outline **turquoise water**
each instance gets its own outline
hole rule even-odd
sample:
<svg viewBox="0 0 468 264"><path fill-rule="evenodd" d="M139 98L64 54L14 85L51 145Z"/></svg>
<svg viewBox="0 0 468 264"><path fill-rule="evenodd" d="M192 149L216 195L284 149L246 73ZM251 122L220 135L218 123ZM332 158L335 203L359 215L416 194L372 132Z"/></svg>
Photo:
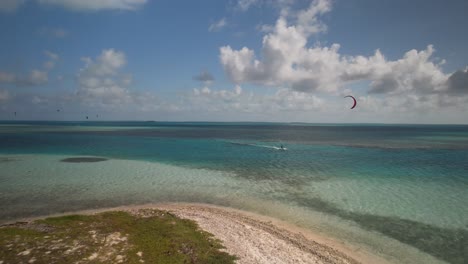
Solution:
<svg viewBox="0 0 468 264"><path fill-rule="evenodd" d="M383 256L401 263L466 263L468 259L468 153L468 126L402 125L334 125L250 123L168 123L146 122L7 122L0 124L0 223L19 218L74 210L143 203L174 201L213 203L263 213L361 245ZM65 163L62 159L77 156L100 156L109 160L95 163ZM277 150L283 144L288 151Z"/></svg>

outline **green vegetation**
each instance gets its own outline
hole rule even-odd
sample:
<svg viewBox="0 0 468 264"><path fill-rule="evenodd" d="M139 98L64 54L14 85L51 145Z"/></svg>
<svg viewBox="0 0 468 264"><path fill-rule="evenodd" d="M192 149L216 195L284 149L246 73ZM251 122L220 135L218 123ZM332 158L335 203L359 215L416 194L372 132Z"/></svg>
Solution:
<svg viewBox="0 0 468 264"><path fill-rule="evenodd" d="M49 218L28 223L18 223L0 228L0 263L163 263L234 263L235 257L223 252L221 243L210 234L199 229L195 222L178 218L170 213L164 211L149 209L129 212L109 212L92 215L77 215Z"/></svg>

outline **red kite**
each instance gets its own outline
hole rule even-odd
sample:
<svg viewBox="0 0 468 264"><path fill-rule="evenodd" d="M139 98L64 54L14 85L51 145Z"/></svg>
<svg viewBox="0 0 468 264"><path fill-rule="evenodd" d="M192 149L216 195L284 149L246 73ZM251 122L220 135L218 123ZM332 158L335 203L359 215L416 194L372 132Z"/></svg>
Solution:
<svg viewBox="0 0 468 264"><path fill-rule="evenodd" d="M349 97L353 99L354 102L352 107L349 109L354 109L357 103L356 99L352 96L350 95L343 97L345 98Z"/></svg>

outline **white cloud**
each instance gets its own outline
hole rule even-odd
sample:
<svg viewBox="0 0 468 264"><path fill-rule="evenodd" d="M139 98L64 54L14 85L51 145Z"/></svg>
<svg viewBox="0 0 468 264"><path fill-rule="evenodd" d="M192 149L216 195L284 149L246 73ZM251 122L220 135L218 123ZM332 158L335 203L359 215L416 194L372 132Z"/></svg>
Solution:
<svg viewBox="0 0 468 264"><path fill-rule="evenodd" d="M242 94L242 90L240 87L232 90L219 90L211 89L207 87L197 88L193 89L193 93L189 95L188 99L188 103L184 104L186 110L195 112L198 111L216 112L223 111L249 111L248 106L248 101Z"/></svg>
<svg viewBox="0 0 468 264"><path fill-rule="evenodd" d="M218 21L213 23L209 26L208 31L212 32L216 32L221 30L222 29L226 26L227 26L227 22L225 18L223 18Z"/></svg>
<svg viewBox="0 0 468 264"><path fill-rule="evenodd" d="M261 1L259 0L238 0L237 5L240 10L245 11L247 10L252 6L259 3Z"/></svg>
<svg viewBox="0 0 468 264"><path fill-rule="evenodd" d="M26 78L24 77L17 78L16 82L17 81L19 85L30 86L40 85L44 84L48 82L48 75L51 70L55 67L56 63L60 58L58 54L46 50L45 52L44 50L44 55L49 59L43 63L43 70L35 69L30 72L30 73Z"/></svg>
<svg viewBox="0 0 468 264"><path fill-rule="evenodd" d="M383 96L371 94L356 97L358 104L356 109L350 111L351 102L340 96L321 96L305 92L296 91L286 88L280 88L272 93L270 89L267 93L249 91L238 86L231 89L218 89L205 87L194 89L180 105L183 112L192 114L194 119L203 120L234 120L308 122L377 122L402 123L464 123L468 122L467 116L459 113L468 112L468 97L456 97L445 94L411 94L404 96L393 94Z"/></svg>
<svg viewBox="0 0 468 264"><path fill-rule="evenodd" d="M466 70L461 70L457 71L451 75L450 76L448 80L448 89L449 93L460 95L461 94L468 94L468 67L464 69Z"/></svg>
<svg viewBox="0 0 468 264"><path fill-rule="evenodd" d="M321 15L331 11L331 0L314 0L310 5L308 9L300 11L297 15L297 29L303 34L307 36L313 34L326 31L327 29L326 25L317 19Z"/></svg>
<svg viewBox="0 0 468 264"><path fill-rule="evenodd" d="M17 86L33 86L40 85L44 84L48 82L48 77L49 71L53 69L56 63L59 59L59 55L49 51L44 51L44 53L49 59L43 63L43 69L33 69L26 75L0 71L0 83L11 83Z"/></svg>
<svg viewBox="0 0 468 264"><path fill-rule="evenodd" d="M263 38L263 48L262 50L263 60L256 59L254 51L245 47L239 50L234 50L229 46L221 47L220 52L220 59L225 71L232 81L239 83L249 82L269 86L285 86L294 88L301 91L320 90L336 90L337 80L335 76L336 72L336 67L340 66L340 55L336 53L340 45L333 45L330 47L323 47L306 48L307 39L295 26L288 27L285 20L282 18L277 21L277 24L274 33L269 34Z"/></svg>
<svg viewBox="0 0 468 264"><path fill-rule="evenodd" d="M83 74L87 75L87 74L95 76L99 76L114 75L118 72L118 70L126 64L126 58L124 53L119 51L115 51L114 49L110 49L106 50L103 50L100 56L98 56L95 63L91 58L87 57L83 57L82 60L85 64L85 68Z"/></svg>
<svg viewBox="0 0 468 264"><path fill-rule="evenodd" d="M369 92L374 93L433 93L446 89L446 84L448 75L444 74L438 64L434 63L430 58L434 52L433 46L429 45L426 50L418 51L413 49L404 54L403 58L395 61L387 61L378 50L373 57L365 58L353 59L347 63L348 71L345 69L345 79L366 79L371 80L370 88Z"/></svg>
<svg viewBox="0 0 468 264"><path fill-rule="evenodd" d="M113 9L118 10L134 10L146 4L147 0L38 0L39 4L53 5L62 7L70 10L79 11L88 11L111 10Z"/></svg>
<svg viewBox="0 0 468 264"><path fill-rule="evenodd" d="M14 11L21 5L26 1L24 0L1 0L0 3L0 12L12 12Z"/></svg>
<svg viewBox="0 0 468 264"><path fill-rule="evenodd" d="M289 12L283 11L281 16L277 21L273 32L264 36L262 49L263 61L256 59L254 51L245 47L239 50L234 50L229 46L221 47L220 52L220 59L225 71L232 80L237 83L248 82L271 86L294 86L300 90L304 90L305 86L312 85L311 89L316 89L321 85L317 78L326 79L331 79L322 73L329 70L334 64L324 63L318 60L331 60L336 61L337 57L335 54L339 46L335 45L329 48L322 48L318 47L311 49L306 48L308 36L324 31L326 27L316 17L331 10L329 1L322 0L318 1L313 1L307 10L301 11L294 15ZM297 25L293 26L288 26L286 16L295 18ZM310 75L312 71L315 78Z"/></svg>
<svg viewBox="0 0 468 264"><path fill-rule="evenodd" d="M111 49L107 50L103 50L101 54L95 61L87 57L81 59L85 63L85 67L81 69L78 75L78 79L79 87L78 94L82 100L91 102L98 101L107 104L122 103L131 100L127 86L131 83L127 79L123 82L119 82L119 71L126 63L125 53Z"/></svg>
<svg viewBox="0 0 468 264"><path fill-rule="evenodd" d="M164 114L179 111L179 107L174 104L160 100L155 93L135 90L131 88L132 84L132 75L122 71L126 64L126 57L123 52L111 49L104 50L95 58L83 58L84 66L79 71L76 77L77 87L71 92L62 90L52 94L39 94L33 91L27 92L13 98L1 106L11 112L19 108L27 109L20 118L42 119L50 117L50 109L58 107L65 110L67 118L81 119L88 115L103 114L104 118L116 118L141 119L141 115L137 116L134 114L146 114L146 118L150 117L152 113ZM46 81L47 73L35 70L22 81L34 82L38 83ZM1 100L9 97L7 92L0 91ZM48 57L59 59L53 53L49 53Z"/></svg>
<svg viewBox="0 0 468 264"><path fill-rule="evenodd" d="M308 42L311 36L325 32L327 28L320 19L323 14L331 11L331 0L314 0L306 10L294 11L289 4L281 7L280 15L274 26L262 25L257 27L265 33L259 55L252 49L245 47L234 49L228 45L220 48L220 61L226 74L235 84L240 85L248 83L278 88L274 95L254 95L250 97L241 96L237 103L250 110L254 104L256 113L278 113L283 119L288 117L287 112L294 112L296 117L306 121L317 120L325 116L332 117L335 122L383 122L432 122L436 120L447 122L468 122L459 115L468 111L468 68L449 74L444 73L441 68L445 61L434 58L435 48L429 44L426 49L421 50L411 49L398 59L389 60L378 49L372 56L351 55L341 54L339 44L323 45L319 44L311 45ZM340 97L345 94L354 94L358 100L358 110L348 111L348 106ZM303 113L321 113L318 115L307 115ZM357 86L365 88L353 91ZM199 97L208 94L200 92ZM212 90L208 95L213 97ZM423 120L422 116L430 116Z"/></svg>
<svg viewBox="0 0 468 264"><path fill-rule="evenodd" d="M260 114L265 115L280 113L284 111L318 111L323 105L323 100L316 96L308 93L299 92L288 89L279 89L273 94L256 94L252 92L247 92L243 90L241 86L237 85L232 89L228 90L224 89L219 90L206 87L193 89L193 93L189 97L190 104L184 105L192 111L205 111L215 113L226 112L236 113L236 112Z"/></svg>
<svg viewBox="0 0 468 264"><path fill-rule="evenodd" d="M312 47L308 46L308 38L312 35L325 31L326 27L319 19L321 15L331 10L330 0L314 0L306 10L293 13L289 10L281 15L277 21L273 31L264 36L262 44L261 58L257 58L254 51L246 47L236 50L228 46L220 47L220 61L226 73L232 81L239 84L244 83L251 83L276 87L287 87L297 91L312 92L322 92L334 94L341 93L353 82L366 81L370 82L369 93L401 93L405 92L420 93L434 93L446 90L448 75L443 73L439 65L431 59L435 49L430 45L423 51L410 50L400 59L392 61L386 59L379 49L370 57L344 55L339 52L340 44L334 44L327 46L316 45ZM296 22L289 26L287 16Z"/></svg>
<svg viewBox="0 0 468 264"><path fill-rule="evenodd" d="M17 76L16 74L5 72L0 72L0 82L7 83L11 83L17 86L31 86L40 85L48 82L48 73L49 72L36 69L33 70L31 70L29 74L25 76Z"/></svg>
<svg viewBox="0 0 468 264"><path fill-rule="evenodd" d="M75 96L71 97L71 100L77 100L86 107L101 110L107 110L129 112L148 112L161 110L162 111L177 111L178 107L170 103L161 101L154 93L148 92L143 92L131 89L132 83L132 75L122 71L127 62L124 52L112 49L102 50L102 53L95 59L87 57L81 58L85 65L79 72L77 77L78 87Z"/></svg>

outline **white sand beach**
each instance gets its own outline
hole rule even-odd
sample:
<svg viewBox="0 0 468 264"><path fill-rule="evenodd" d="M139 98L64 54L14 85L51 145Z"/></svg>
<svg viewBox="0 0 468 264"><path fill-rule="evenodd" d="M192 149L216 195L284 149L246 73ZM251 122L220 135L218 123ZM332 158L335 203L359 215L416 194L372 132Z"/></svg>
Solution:
<svg viewBox="0 0 468 264"><path fill-rule="evenodd" d="M238 263L332 263L388 263L382 258L346 246L339 242L320 236L309 231L272 218L234 209L203 204L174 204L155 205L155 208L169 211L180 217L196 221L201 228L213 234L222 241L228 252L239 257Z"/></svg>
<svg viewBox="0 0 468 264"><path fill-rule="evenodd" d="M148 210L140 209L157 209L167 211L181 218L195 221L200 228L214 235L217 239L221 240L228 253L239 257L237 263L245 264L256 263L284 263L351 264L360 263L385 264L389 262L382 258L359 248L324 236L273 218L253 213L230 208L198 203L164 203L160 204L151 204L91 210L52 215L50 216L60 216L72 214L94 214L109 211L125 211L143 217ZM21 219L21 221L31 221L43 218L42 216L33 218Z"/></svg>

